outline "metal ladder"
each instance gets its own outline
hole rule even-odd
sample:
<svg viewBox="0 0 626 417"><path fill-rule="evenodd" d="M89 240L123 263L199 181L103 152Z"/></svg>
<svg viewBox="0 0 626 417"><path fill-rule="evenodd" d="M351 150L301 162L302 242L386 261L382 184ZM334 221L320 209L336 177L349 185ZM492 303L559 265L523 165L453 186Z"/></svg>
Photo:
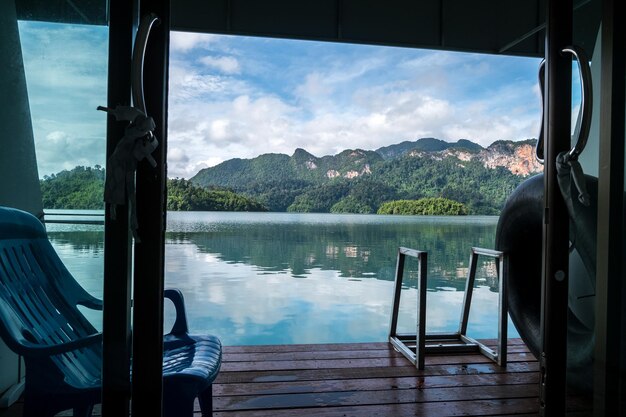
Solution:
<svg viewBox="0 0 626 417"><path fill-rule="evenodd" d="M426 318L427 268L427 252L408 248L400 247L398 251L392 312L389 337L389 341L393 347L411 361L418 369L423 370L425 366L425 353L452 353L479 352L503 367L507 364L507 316L508 310L506 292L506 281L508 264L506 255L502 252L483 248L472 247L459 328L456 333L425 333ZM487 256L495 260L499 289L498 316L498 329L497 350L493 349L467 335L467 330L476 273L479 256ZM415 334L398 334L397 329L399 308L406 256L414 257L418 260L417 307L417 325Z"/></svg>

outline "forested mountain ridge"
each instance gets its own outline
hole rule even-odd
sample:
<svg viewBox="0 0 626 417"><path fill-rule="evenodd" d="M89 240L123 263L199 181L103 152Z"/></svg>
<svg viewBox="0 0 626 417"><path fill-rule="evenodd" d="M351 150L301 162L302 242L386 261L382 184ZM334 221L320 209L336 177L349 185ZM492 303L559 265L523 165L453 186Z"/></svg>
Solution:
<svg viewBox="0 0 626 417"><path fill-rule="evenodd" d="M375 213L382 203L394 200L439 197L451 199L466 204L470 214L498 214L510 192L526 177L541 172L542 167L534 157L534 139L516 142L510 141L497 141L485 148L466 139L451 143L432 138L423 138L412 142L408 141L371 151L359 149L345 150L336 155L317 157L302 149L296 149L292 156L281 154L266 154L250 159L232 159L210 168L203 169L190 179L192 183L204 187L226 187L259 200L273 211Z"/></svg>
<svg viewBox="0 0 626 417"><path fill-rule="evenodd" d="M393 212L404 212L399 207L409 206L411 201L424 199L429 206L443 206L438 199L452 200L463 205L462 213L498 215L511 191L528 176L542 171L534 156L534 140L518 142L498 141L485 148L464 139L452 144L432 138L409 141L372 151L358 149L342 151L336 155L317 157L303 149L296 149L292 156L281 154L267 154L251 159L232 159L214 167L202 170L190 180L168 179L168 210L332 212L337 213L376 213L384 204L398 202L387 206L394 207ZM40 181L43 197L44 208L103 209L104 168L100 167L79 167L47 176Z"/></svg>
<svg viewBox="0 0 626 417"><path fill-rule="evenodd" d="M403 155L409 152L419 151L426 152L437 152L449 149L455 149L464 150L470 152L478 152L484 149L483 147L475 143L465 139L461 139L454 143L444 141L439 139L431 138L422 138L415 141L406 141L377 149L376 152L381 155L384 159L389 159Z"/></svg>
<svg viewBox="0 0 626 417"><path fill-rule="evenodd" d="M206 187L211 186L227 187L237 189L244 183L277 183L298 180L316 184L321 184L330 179L343 176L347 178L353 178L365 173L371 173L370 165L384 160L379 154L373 151L353 150L346 150L336 155L317 158L303 149L297 148L292 156L270 153L261 155L252 159L231 159L211 168L203 169L190 179L195 184Z"/></svg>
<svg viewBox="0 0 626 417"><path fill-rule="evenodd" d="M386 161L404 157L418 157L440 160L451 157L464 161L477 161L487 168L503 167L516 174L525 176L540 172L542 168L534 157L535 139L520 141L497 141L485 148L473 142L464 139L451 143L432 138L424 138L411 142L407 141L370 151L359 149L345 150L336 155L317 157L298 147L291 156L283 154L263 154L251 159L231 159L213 167L202 169L189 180L201 186L212 186L238 187L242 181L263 182L302 180L320 183L338 177L353 178L372 173L372 167Z"/></svg>
<svg viewBox="0 0 626 417"><path fill-rule="evenodd" d="M535 139L530 139L522 141L498 141L494 142L486 148L468 140L462 139L454 143L446 142L438 139L428 138L423 138L413 142L406 142L377 149L376 152L386 159L392 159L406 155L413 156L429 156L434 159L440 159L452 156L464 161L476 160L482 163L487 168L503 167L516 174L525 176L536 173L541 172L542 167L534 156Z"/></svg>

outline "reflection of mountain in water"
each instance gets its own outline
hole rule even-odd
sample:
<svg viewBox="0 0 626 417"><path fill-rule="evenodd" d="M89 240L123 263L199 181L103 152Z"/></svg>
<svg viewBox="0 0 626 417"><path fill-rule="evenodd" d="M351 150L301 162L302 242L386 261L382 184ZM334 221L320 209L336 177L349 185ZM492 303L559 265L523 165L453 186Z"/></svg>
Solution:
<svg viewBox="0 0 626 417"><path fill-rule="evenodd" d="M72 249L77 252L89 252L95 255L103 255L104 249L104 236L103 231L56 231L52 232L48 232L48 236L53 244L62 245L71 245Z"/></svg>
<svg viewBox="0 0 626 417"><path fill-rule="evenodd" d="M453 287L459 290L463 289L469 260L470 248L474 246L493 248L495 232L495 222L473 222L470 216L465 222L369 223L255 223L222 225L207 232L167 232L167 244L192 243L203 253L209 253L221 260L230 263L244 263L268 272L288 271L294 276L306 276L314 268L339 271L342 277L353 278L376 278L390 281L394 279L397 251L398 246L403 246L428 251L429 288ZM416 275L417 263L413 260L408 260L405 275L409 287L416 284L410 277ZM486 284L495 289L493 268L481 268L478 273L488 280Z"/></svg>
<svg viewBox="0 0 626 417"><path fill-rule="evenodd" d="M473 245L493 249L496 219L478 221L472 217L464 217L464 221L447 221L444 217L436 220L421 219L414 222L400 221L353 222L338 216L339 221L311 221L307 216L307 221L226 221L202 222L198 229L186 227L171 227L172 232L166 232L167 244L192 243L202 252L211 254L224 262L248 264L265 273L286 272L296 277L302 277L310 274L312 269L339 271L341 277L357 279L374 278L390 281L394 279L397 252L398 246L403 246L428 251L428 263L429 289L452 287L462 291L467 273L470 249ZM70 253L102 257L104 250L102 230L50 231L48 235L56 247L66 247ZM487 282L480 282L495 290L497 286L493 264L489 263L486 268L480 268L478 278L484 278ZM414 286L417 266L415 260L408 258L404 281L410 286Z"/></svg>

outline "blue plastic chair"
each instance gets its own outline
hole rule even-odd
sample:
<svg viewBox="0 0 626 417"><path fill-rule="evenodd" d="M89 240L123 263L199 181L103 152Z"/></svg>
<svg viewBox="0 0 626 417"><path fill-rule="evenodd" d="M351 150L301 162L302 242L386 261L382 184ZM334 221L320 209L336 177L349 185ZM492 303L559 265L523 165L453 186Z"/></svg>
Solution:
<svg viewBox="0 0 626 417"><path fill-rule="evenodd" d="M9 348L24 358L26 370L23 416L28 417L50 417L62 410L73 409L74 416L90 416L94 405L101 401L102 334L96 330L78 309L78 305L101 311L102 302L87 293L76 281L64 265L49 241L43 225L31 214L15 209L0 207L0 335ZM220 340L213 335L189 335L183 297L179 290L167 289L164 295L175 304L176 318L170 333L164 335L163 383L164 389L163 408L165 417L192 416L195 398L199 399L202 415L212 415L212 383L217 376L221 365L222 351Z"/></svg>

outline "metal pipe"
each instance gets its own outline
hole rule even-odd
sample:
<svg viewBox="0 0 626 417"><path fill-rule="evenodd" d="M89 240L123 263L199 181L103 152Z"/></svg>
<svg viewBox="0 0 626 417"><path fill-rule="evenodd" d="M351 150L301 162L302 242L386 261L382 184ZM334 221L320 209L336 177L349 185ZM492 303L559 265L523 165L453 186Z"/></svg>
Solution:
<svg viewBox="0 0 626 417"><path fill-rule="evenodd" d="M135 242L134 253L134 279L133 330L133 361L132 416L145 415L156 417L162 416L163 368L163 332L164 258L166 211L166 194L167 110L169 41L170 29L170 0L141 0L140 15L149 15L144 20L151 29L155 22L155 14L161 21L159 27L150 34L150 40L145 49L145 66L150 70L145 72L145 90L150 93L146 96L145 109L147 114L154 119L156 127L154 132L160 143L153 154L156 163L154 167L144 163L138 163L136 178L137 217L141 242Z"/></svg>
<svg viewBox="0 0 626 417"><path fill-rule="evenodd" d="M146 50L149 36L152 28L160 23L160 19L153 12L143 17L140 23L135 41L132 63L132 89L133 105L147 115L146 110L143 79L144 79L144 63Z"/></svg>
<svg viewBox="0 0 626 417"><path fill-rule="evenodd" d="M591 123L591 119L593 107L592 80L589 60L582 48L575 46L568 46L561 51L572 54L576 60L581 77L581 101L577 123L574 135L575 143L568 153L568 158L575 161L585 148L588 139Z"/></svg>
<svg viewBox="0 0 626 417"><path fill-rule="evenodd" d="M571 58L563 56L561 51L572 42L573 12L572 0L549 0L548 4L546 34L546 92L544 103L545 166L544 171L544 208L541 315L542 348L540 358L541 375L540 390L540 412L542 416L553 417L565 416L566 392L567 326L569 265L569 218L565 204L558 185L556 164L557 154L569 150L571 137Z"/></svg>
<svg viewBox="0 0 626 417"><path fill-rule="evenodd" d="M111 205L107 204L105 210L104 257L103 314L102 412L104 416L129 416L130 405L131 305L131 248L129 230L128 205L118 207L117 212L126 214L116 216L115 221L111 215ZM134 28L133 4L137 1L109 0L109 36L107 106L114 107L121 104L130 105L132 41ZM124 135L124 126L112 117L107 117L107 159L111 156Z"/></svg>

